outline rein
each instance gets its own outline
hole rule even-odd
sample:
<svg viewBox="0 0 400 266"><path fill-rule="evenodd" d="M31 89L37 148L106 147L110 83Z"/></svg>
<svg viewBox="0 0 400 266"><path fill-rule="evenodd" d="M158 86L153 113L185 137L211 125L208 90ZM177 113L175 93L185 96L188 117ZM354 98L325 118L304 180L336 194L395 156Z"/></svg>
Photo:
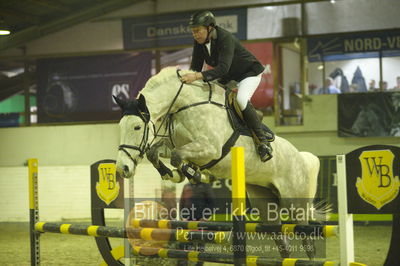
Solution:
<svg viewBox="0 0 400 266"><path fill-rule="evenodd" d="M180 112L188 109L192 107L195 107L200 105L209 104L213 104L219 107L223 108L227 107L225 105L214 101L212 101L212 90L211 85L208 81L207 83L209 87L209 93L208 100L187 105L180 108L176 111L174 113L168 114L168 135L171 143L174 148L175 146L175 145L172 139L172 132L173 130L171 120L172 120L172 116Z"/></svg>
<svg viewBox="0 0 400 266"><path fill-rule="evenodd" d="M183 86L186 83L182 82L181 83L181 84L177 92L177 93L171 103L168 109L166 114L163 119L159 127L155 133L155 136L149 145L149 147L152 145L157 136L159 136L158 134L161 129L163 125L166 121L167 120L173 105L174 105L176 101L182 90ZM181 76L179 72L181 70L177 68L176 73L178 77L180 81L181 80Z"/></svg>
<svg viewBox="0 0 400 266"><path fill-rule="evenodd" d="M216 105L220 107L224 107L226 106L222 104L214 101L212 101L212 90L211 85L207 80L207 83L209 87L209 94L208 101L204 101L187 105L178 109L176 112L171 114L172 115L184 110L188 109L188 108L197 106L205 104L212 104Z"/></svg>
<svg viewBox="0 0 400 266"><path fill-rule="evenodd" d="M220 107L225 107L225 105L214 101L212 101L212 90L211 85L208 81L207 83L209 87L209 93L208 100L184 106L180 108L176 111L174 113L170 113L172 107L176 101L185 83L183 82L182 82L178 90L178 91L169 107L167 112L162 121L156 133L155 132L155 137L149 145L150 147L152 144L157 136L168 137L169 137L172 144L174 146L171 136L171 129L170 131L171 124L170 122L173 115L177 113L190 108L193 107L205 104L212 104L216 105ZM158 132L161 130L162 126L167 120L168 134L167 136L163 135L159 135ZM180 72L179 74L180 69L177 69L176 73L179 79L181 79L181 77Z"/></svg>

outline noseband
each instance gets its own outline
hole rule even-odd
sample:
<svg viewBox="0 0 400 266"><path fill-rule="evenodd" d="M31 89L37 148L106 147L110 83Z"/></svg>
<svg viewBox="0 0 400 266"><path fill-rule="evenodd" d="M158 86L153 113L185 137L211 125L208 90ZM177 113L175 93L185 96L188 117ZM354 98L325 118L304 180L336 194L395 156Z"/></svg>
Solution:
<svg viewBox="0 0 400 266"><path fill-rule="evenodd" d="M118 149L124 152L132 161L136 166L137 164L137 160L133 158L129 152L128 153L128 149L136 150L140 152L139 157L142 158L143 158L144 155L149 147L148 141L149 135L149 122L144 120L145 124L144 133L141 142L139 146L123 144L119 145L119 147Z"/></svg>

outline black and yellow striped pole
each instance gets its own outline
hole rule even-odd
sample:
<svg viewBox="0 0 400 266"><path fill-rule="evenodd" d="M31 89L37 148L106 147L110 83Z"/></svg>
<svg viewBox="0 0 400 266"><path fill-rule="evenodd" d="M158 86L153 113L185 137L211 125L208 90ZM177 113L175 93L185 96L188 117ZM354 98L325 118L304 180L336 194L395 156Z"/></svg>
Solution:
<svg viewBox="0 0 400 266"><path fill-rule="evenodd" d="M38 232L48 232L65 234L84 235L98 237L126 238L139 239L150 241L172 241L183 242L194 241L210 243L225 244L230 243L230 232L216 231L193 230L177 229L142 228L135 228L129 227L125 228L93 225L73 224L54 223L44 222L36 222L34 229Z"/></svg>
<svg viewBox="0 0 400 266"><path fill-rule="evenodd" d="M234 260L232 254L226 253L215 253L194 251L170 249L161 248L144 246L133 246L133 253L135 256L139 256L157 258L173 258L186 260L194 262L209 262L220 263L224 265L230 264L234 264ZM278 259L256 256L248 256L245 260L247 266L272 266L270 265L279 266L333 266L338 265L334 262L330 261L321 261L313 260L315 261L297 259L291 258Z"/></svg>
<svg viewBox="0 0 400 266"><path fill-rule="evenodd" d="M232 213L233 229L232 246L234 253L234 265L239 266L246 265L246 205L246 194L245 175L244 152L244 147L232 147L231 150L232 166L231 164L232 184Z"/></svg>
<svg viewBox="0 0 400 266"><path fill-rule="evenodd" d="M176 241L180 242L195 241L223 244L230 243L232 238L232 223L226 223L227 226L222 227L223 230L219 231L209 228L214 222L209 223L199 222L189 225L187 221L167 221L172 224L165 223L160 220L161 228L157 227L144 227L138 226L134 222L133 227L116 227L92 225L55 223L43 222L37 222L34 227L35 231L44 233L47 232L67 234L86 235L98 237L127 238L128 236L134 239L152 240L161 241ZM312 226L309 228L301 226L288 224L280 225L267 225L252 223L247 223L245 233L285 234L301 234L311 236L329 237L337 235L335 226ZM172 222L186 222L176 224ZM146 222L151 220L142 220ZM221 228L222 223L219 223ZM178 227L179 224L183 225Z"/></svg>
<svg viewBox="0 0 400 266"><path fill-rule="evenodd" d="M320 237L328 238L329 237L338 236L338 226L334 225L309 225L287 224L279 224L275 225L258 223L259 222L246 222L245 232L250 233L281 234L299 234L307 236ZM164 220L144 219L131 219L131 226L134 228L152 228L175 229L207 230L210 231L232 231L232 222L223 222L191 221Z"/></svg>
<svg viewBox="0 0 400 266"><path fill-rule="evenodd" d="M29 187L29 200L30 230L31 252L31 265L33 266L40 265L40 244L39 240L40 235L35 229L35 225L39 220L38 195L38 159L28 159L28 165Z"/></svg>

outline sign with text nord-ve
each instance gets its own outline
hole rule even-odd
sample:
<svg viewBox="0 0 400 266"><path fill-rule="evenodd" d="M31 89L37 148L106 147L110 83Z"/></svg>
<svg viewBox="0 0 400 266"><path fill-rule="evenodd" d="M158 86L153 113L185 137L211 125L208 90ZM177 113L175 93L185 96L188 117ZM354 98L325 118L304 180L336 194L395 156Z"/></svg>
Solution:
<svg viewBox="0 0 400 266"><path fill-rule="evenodd" d="M163 47L193 44L193 40L192 35L188 24L191 14L186 12L184 13L180 13L160 15L144 17L123 19L123 29L124 49L137 49ZM217 25L233 33L239 39L244 40L247 36L247 9L236 9L232 10L223 10L213 11L216 18Z"/></svg>
<svg viewBox="0 0 400 266"><path fill-rule="evenodd" d="M358 58L378 57L380 52L384 56L396 56L400 55L400 30L392 30L388 31L363 33L355 33L336 36L326 36L310 38L308 40L308 58L310 62L340 60Z"/></svg>

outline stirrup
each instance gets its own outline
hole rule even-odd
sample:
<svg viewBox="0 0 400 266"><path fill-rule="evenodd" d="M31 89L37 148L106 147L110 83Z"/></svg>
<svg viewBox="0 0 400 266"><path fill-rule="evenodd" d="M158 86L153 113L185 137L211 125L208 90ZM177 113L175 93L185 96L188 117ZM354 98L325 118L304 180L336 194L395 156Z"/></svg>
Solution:
<svg viewBox="0 0 400 266"><path fill-rule="evenodd" d="M257 148L260 158L262 162L265 162L273 158L272 152L272 148L268 142L268 144L264 143L260 143Z"/></svg>

